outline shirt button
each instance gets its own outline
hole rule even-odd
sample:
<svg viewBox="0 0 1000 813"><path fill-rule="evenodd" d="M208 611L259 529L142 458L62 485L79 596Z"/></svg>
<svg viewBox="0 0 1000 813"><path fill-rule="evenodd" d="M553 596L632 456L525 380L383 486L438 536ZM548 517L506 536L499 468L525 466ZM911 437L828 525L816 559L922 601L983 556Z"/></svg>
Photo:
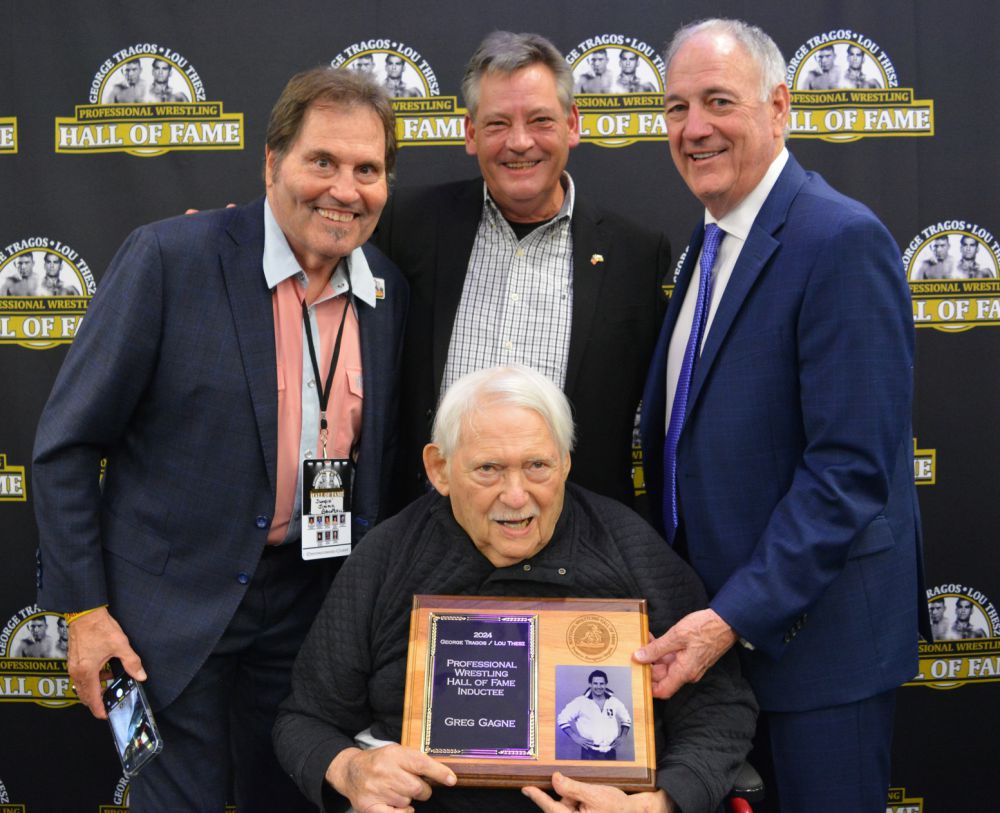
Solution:
<svg viewBox="0 0 1000 813"><path fill-rule="evenodd" d="M311 450L306 450L303 454L303 458L307 460L312 458L313 452L312 454Z"/></svg>
<svg viewBox="0 0 1000 813"><path fill-rule="evenodd" d="M518 257L523 257L525 253L523 249L519 248L518 248L514 254Z"/></svg>
<svg viewBox="0 0 1000 813"><path fill-rule="evenodd" d="M558 570L558 574L561 575L566 575L567 572L565 568L559 568Z"/></svg>
<svg viewBox="0 0 1000 813"><path fill-rule="evenodd" d="M515 293L511 295L511 299L514 303L519 302L521 296L517 293Z"/></svg>
<svg viewBox="0 0 1000 813"><path fill-rule="evenodd" d="M507 341L503 342L502 346L504 350L512 350L513 346L512 342L510 341Z"/></svg>
<svg viewBox="0 0 1000 813"><path fill-rule="evenodd" d="M315 388L315 380L310 379L307 383L307 387L310 388Z"/></svg>
<svg viewBox="0 0 1000 813"><path fill-rule="evenodd" d="M240 572L237 577L238 583L245 585L249 583L250 579L249 575L244 572Z"/></svg>
<svg viewBox="0 0 1000 813"><path fill-rule="evenodd" d="M262 529L269 527L270 522L268 517L264 515L259 515L255 520L255 524L257 528Z"/></svg>
<svg viewBox="0 0 1000 813"><path fill-rule="evenodd" d="M532 568L531 564L524 564L522 569L526 572L531 572Z"/></svg>

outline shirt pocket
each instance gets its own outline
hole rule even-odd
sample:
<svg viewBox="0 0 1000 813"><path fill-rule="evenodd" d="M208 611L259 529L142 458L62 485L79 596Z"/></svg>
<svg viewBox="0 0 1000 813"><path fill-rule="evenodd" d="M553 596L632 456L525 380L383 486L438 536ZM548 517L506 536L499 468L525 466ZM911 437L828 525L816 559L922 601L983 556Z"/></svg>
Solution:
<svg viewBox="0 0 1000 813"><path fill-rule="evenodd" d="M346 367L348 387L350 393L360 399L364 398L363 387L363 376L361 367Z"/></svg>

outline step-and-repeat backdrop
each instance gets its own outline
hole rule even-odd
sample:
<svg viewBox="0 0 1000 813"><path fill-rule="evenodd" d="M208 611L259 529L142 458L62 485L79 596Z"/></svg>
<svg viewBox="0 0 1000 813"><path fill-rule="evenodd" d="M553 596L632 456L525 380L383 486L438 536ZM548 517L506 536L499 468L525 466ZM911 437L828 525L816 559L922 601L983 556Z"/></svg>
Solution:
<svg viewBox="0 0 1000 813"><path fill-rule="evenodd" d="M372 71L395 90L401 148L398 185L468 178L478 171L462 147L464 110L458 94L464 63L484 34L497 28L545 33L557 44L579 78L601 66L615 78L608 92L579 97L584 135L569 164L580 193L668 233L679 257L700 210L670 164L660 106L662 47L678 24L709 15L744 17L770 31L785 54L793 104L790 147L801 163L872 207L897 239L910 280L918 355L914 417L915 470L924 521L929 602L939 639L921 645L920 673L901 691L888 810L939 813L984 809L1000 713L1000 574L993 549L1000 518L1000 438L993 421L1000 412L1000 213L993 184L1000 180L1000 89L995 77L1000 5L984 1L826 0L809 4L685 0L619 3L578 0L442 0L427 5L404 0L123 3L100 0L81 5L42 0L4 0L0 19L0 539L0 812L113 811L125 808L129 794L106 728L75 701L65 669L65 625L35 605L36 532L31 489L31 448L41 407L107 264L123 238L141 223L260 195L264 127L270 107L291 74L319 63Z"/></svg>

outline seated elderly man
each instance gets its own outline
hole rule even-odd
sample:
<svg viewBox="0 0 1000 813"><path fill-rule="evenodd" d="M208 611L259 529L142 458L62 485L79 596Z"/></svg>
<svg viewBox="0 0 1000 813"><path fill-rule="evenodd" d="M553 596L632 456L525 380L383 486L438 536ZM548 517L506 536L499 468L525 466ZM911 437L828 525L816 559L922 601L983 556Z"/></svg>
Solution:
<svg viewBox="0 0 1000 813"><path fill-rule="evenodd" d="M472 372L452 385L443 397L424 456L426 471L437 492L424 496L376 528L349 557L314 624L294 667L292 695L282 705L273 737L280 762L308 797L327 810L339 810L346 796L358 812L387 813L404 810L479 811L566 810L539 790L456 788L453 771L424 754L395 744L365 751L355 746L355 736L367 729L376 740L400 740L410 612L413 594L545 597L646 597L652 629L664 629L707 601L695 575L638 515L616 502L567 483L573 437L571 409L564 395L542 375L521 366ZM655 701L659 791L628 796L612 788L585 786L556 773L553 784L572 810L583 793L587 810L650 810L707 813L716 809L748 749L757 707L733 657L721 659L698 683L687 686L667 701Z"/></svg>

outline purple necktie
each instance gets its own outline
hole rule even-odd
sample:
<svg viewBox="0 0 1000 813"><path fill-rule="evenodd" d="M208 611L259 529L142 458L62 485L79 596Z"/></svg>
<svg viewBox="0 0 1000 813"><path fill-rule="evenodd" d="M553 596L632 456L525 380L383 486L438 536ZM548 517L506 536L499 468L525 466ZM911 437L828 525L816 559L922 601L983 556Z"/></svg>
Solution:
<svg viewBox="0 0 1000 813"><path fill-rule="evenodd" d="M710 306L712 281L712 268L724 233L716 224L708 224L705 229L700 265L699 285L691 330L685 350L671 410L664 450L664 486L663 507L664 525L671 544L679 522L677 492L677 446L686 415L687 401L696 361L699 355Z"/></svg>

